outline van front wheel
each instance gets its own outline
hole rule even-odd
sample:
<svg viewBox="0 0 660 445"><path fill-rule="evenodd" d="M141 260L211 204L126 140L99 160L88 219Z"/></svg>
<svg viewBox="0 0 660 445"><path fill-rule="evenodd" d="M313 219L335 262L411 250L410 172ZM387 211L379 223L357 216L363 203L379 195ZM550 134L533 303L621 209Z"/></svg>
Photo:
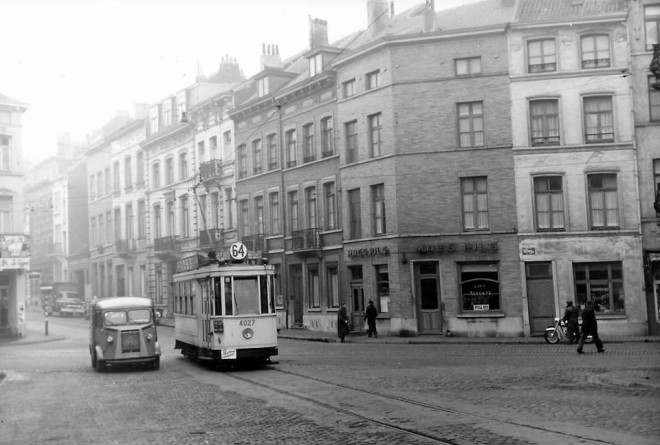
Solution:
<svg viewBox="0 0 660 445"><path fill-rule="evenodd" d="M97 358L96 353L95 351L91 353L91 364L93 368L96 368L97 366Z"/></svg>
<svg viewBox="0 0 660 445"><path fill-rule="evenodd" d="M159 370L160 366L160 357L158 357L154 359L153 364L153 370Z"/></svg>
<svg viewBox="0 0 660 445"><path fill-rule="evenodd" d="M106 369L106 365L105 360L97 360L96 364L96 368L98 372L104 372Z"/></svg>

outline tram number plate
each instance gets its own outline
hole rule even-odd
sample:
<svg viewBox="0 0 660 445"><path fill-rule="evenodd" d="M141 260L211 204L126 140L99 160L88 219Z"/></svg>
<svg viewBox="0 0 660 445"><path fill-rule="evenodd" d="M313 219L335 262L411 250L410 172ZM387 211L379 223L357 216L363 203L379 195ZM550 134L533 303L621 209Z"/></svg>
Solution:
<svg viewBox="0 0 660 445"><path fill-rule="evenodd" d="M221 352L221 359L236 359L237 356L236 353L237 352L235 348L229 348L227 349L222 349Z"/></svg>
<svg viewBox="0 0 660 445"><path fill-rule="evenodd" d="M255 320L253 319L245 319L247 320L242 320L239 322L239 326L254 326L255 322Z"/></svg>

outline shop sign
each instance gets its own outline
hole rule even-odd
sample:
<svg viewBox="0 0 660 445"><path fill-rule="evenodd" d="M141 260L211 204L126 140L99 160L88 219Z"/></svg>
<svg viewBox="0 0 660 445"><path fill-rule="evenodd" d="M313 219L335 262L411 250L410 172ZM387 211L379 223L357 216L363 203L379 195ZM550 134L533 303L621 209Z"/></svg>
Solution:
<svg viewBox="0 0 660 445"><path fill-rule="evenodd" d="M440 254L445 253L455 253L459 252L472 253L490 253L497 252L499 249L497 240L492 242L476 242L454 243L446 243L428 244L417 247L416 252L419 254L427 254L436 253Z"/></svg>
<svg viewBox="0 0 660 445"><path fill-rule="evenodd" d="M28 236L24 235L2 235L0 238L0 258L17 257L29 257Z"/></svg>
<svg viewBox="0 0 660 445"><path fill-rule="evenodd" d="M523 247L522 250L522 254L525 255L535 255L536 253L536 249L533 247Z"/></svg>
<svg viewBox="0 0 660 445"><path fill-rule="evenodd" d="M379 256L386 256L390 254L390 249L386 246L378 247L358 249L349 249L346 251L349 258L359 258Z"/></svg>
<svg viewBox="0 0 660 445"><path fill-rule="evenodd" d="M7 270L12 269L29 269L29 257L13 257L11 258L0 258L0 271L7 269Z"/></svg>

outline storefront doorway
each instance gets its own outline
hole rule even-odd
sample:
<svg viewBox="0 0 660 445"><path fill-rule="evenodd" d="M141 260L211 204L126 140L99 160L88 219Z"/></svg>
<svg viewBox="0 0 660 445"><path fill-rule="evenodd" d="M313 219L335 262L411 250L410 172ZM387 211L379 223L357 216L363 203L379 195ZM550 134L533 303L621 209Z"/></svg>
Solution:
<svg viewBox="0 0 660 445"><path fill-rule="evenodd" d="M302 264L292 264L289 268L291 281L290 286L292 302L293 316L293 327L303 327L303 313L304 309L303 300Z"/></svg>
<svg viewBox="0 0 660 445"><path fill-rule="evenodd" d="M418 323L418 333L423 334L437 334L442 333L442 324L441 301L439 269L438 262L432 261L426 262L415 262L414 267L416 308Z"/></svg>
<svg viewBox="0 0 660 445"><path fill-rule="evenodd" d="M364 320L363 322L365 303L364 299L363 276L362 266L349 266L350 280L351 303L350 301L351 322L350 329L359 332L363 330Z"/></svg>
<svg viewBox="0 0 660 445"><path fill-rule="evenodd" d="M553 324L556 313L555 308L552 266L552 262L525 262L527 292L529 315L531 335L541 335L545 332L545 328Z"/></svg>

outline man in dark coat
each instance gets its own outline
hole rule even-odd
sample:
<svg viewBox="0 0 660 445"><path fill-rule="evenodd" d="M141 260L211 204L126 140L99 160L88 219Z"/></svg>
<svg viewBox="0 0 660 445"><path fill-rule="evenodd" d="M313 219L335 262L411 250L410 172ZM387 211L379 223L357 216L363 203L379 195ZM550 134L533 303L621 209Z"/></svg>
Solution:
<svg viewBox="0 0 660 445"><path fill-rule="evenodd" d="M578 321L579 311L577 307L572 304L574 303L570 300L566 302L566 308L562 320L566 323L567 327L567 337L570 344L578 343L580 334L579 330Z"/></svg>
<svg viewBox="0 0 660 445"><path fill-rule="evenodd" d="M348 334L349 330L348 325L348 315L346 305L346 303L342 303L341 307L337 313L337 321L338 337L340 338L341 342L345 342L345 338Z"/></svg>
<svg viewBox="0 0 660 445"><path fill-rule="evenodd" d="M582 320L581 335L577 350L578 354L583 354L583 346L588 335L592 335L598 351L600 353L604 352L604 346L598 335L597 323L595 313L595 304L593 300L589 300L582 312Z"/></svg>
<svg viewBox="0 0 660 445"><path fill-rule="evenodd" d="M374 304L372 300L370 300L367 307L365 311L364 319L368 322L368 328L367 332L369 337L373 336L378 337L376 326L376 319L378 315L378 311Z"/></svg>

